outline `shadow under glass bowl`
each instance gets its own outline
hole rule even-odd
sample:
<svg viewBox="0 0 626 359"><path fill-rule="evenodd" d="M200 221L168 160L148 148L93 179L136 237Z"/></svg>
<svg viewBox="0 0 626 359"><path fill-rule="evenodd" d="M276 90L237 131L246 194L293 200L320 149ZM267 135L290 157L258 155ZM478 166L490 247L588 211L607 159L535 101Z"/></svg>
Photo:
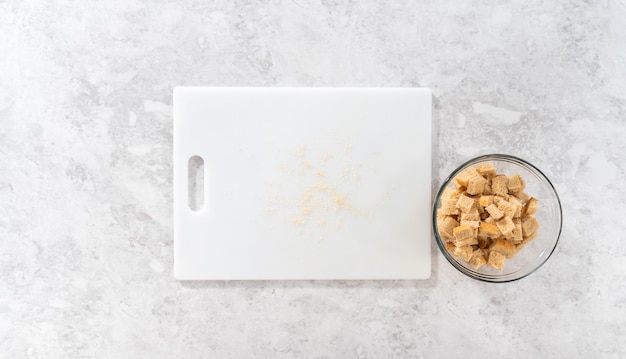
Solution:
<svg viewBox="0 0 626 359"><path fill-rule="evenodd" d="M559 241L562 225L562 210L560 200L556 191L549 179L535 166L524 160L513 156L500 154L491 154L477 157L465 162L451 173L443 182L434 200L432 215L433 230L437 245L446 259L458 270L468 276L475 279L488 282L509 282L523 278L534 272L544 264L554 251ZM506 260L503 270L498 270L486 265L476 270L464 260L453 255L444 247L445 241L440 237L437 225L437 211L441 205L441 197L444 190L449 187L455 188L451 181L455 176L469 167L473 167L482 163L492 163L496 168L498 174L504 174L508 175L519 174L526 184L524 191L538 200L538 207L535 215L539 223L538 235L523 248L512 258Z"/></svg>

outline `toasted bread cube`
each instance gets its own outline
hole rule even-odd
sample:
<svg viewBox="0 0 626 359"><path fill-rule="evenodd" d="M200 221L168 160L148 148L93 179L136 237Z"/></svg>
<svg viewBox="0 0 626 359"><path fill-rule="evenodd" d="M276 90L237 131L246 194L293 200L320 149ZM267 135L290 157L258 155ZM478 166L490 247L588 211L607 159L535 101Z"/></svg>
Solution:
<svg viewBox="0 0 626 359"><path fill-rule="evenodd" d="M513 216L514 218L518 218L521 217L523 208L523 205L521 201L517 198L513 196L510 196L508 200L508 202L512 204L515 208L515 211Z"/></svg>
<svg viewBox="0 0 626 359"><path fill-rule="evenodd" d="M521 219L517 218L514 218L513 221L515 228L513 231L513 235L511 239L510 238L511 242L516 243L520 243L523 239L523 232L521 224Z"/></svg>
<svg viewBox="0 0 626 359"><path fill-rule="evenodd" d="M500 201L505 200L506 200L505 198L499 195L494 195L493 202L496 206L498 205Z"/></svg>
<svg viewBox="0 0 626 359"><path fill-rule="evenodd" d="M458 247L469 246L477 246L478 244L478 240L476 236L475 237L475 233L477 233L477 229L472 229L472 233L473 233L471 237L461 240L456 240L452 242Z"/></svg>
<svg viewBox="0 0 626 359"><path fill-rule="evenodd" d="M471 246L467 245L466 246L456 247L455 248L452 253L457 256L460 257L465 260L468 261L471 259L473 254L473 250Z"/></svg>
<svg viewBox="0 0 626 359"><path fill-rule="evenodd" d="M458 174L454 177L453 182L456 186L458 188L465 188L468 186L469 180L473 177L480 174L473 168L471 167L467 169Z"/></svg>
<svg viewBox="0 0 626 359"><path fill-rule="evenodd" d="M515 226L510 217L504 217L501 219L496 221L496 225L502 234L507 238L512 238L512 233L515 227Z"/></svg>
<svg viewBox="0 0 626 359"><path fill-rule="evenodd" d="M480 217L481 215L476 205L467 213L466 214L465 219L469 221L476 221L480 222L481 218ZM458 218L459 222L463 213L462 213ZM478 228L478 224L476 224L475 229L477 229Z"/></svg>
<svg viewBox="0 0 626 359"><path fill-rule="evenodd" d="M496 174L496 170L495 166L491 163L481 163L476 168L478 173L485 177L488 177L493 176Z"/></svg>
<svg viewBox="0 0 626 359"><path fill-rule="evenodd" d="M442 208L438 208L440 209L437 209L437 219L438 221L442 220L446 217L451 217L455 218L459 216L453 215L451 215L445 214Z"/></svg>
<svg viewBox="0 0 626 359"><path fill-rule="evenodd" d="M478 269L482 267L487 262L484 256L485 255L473 255L469 262L469 263L474 269Z"/></svg>
<svg viewBox="0 0 626 359"><path fill-rule="evenodd" d="M467 213L462 213L460 217L460 220L463 221L480 221L480 216L476 210L475 209Z"/></svg>
<svg viewBox="0 0 626 359"><path fill-rule="evenodd" d="M465 178L467 176L462 173L460 173L452 179L452 182L457 189L461 191L464 191L468 182L469 182L469 178Z"/></svg>
<svg viewBox="0 0 626 359"><path fill-rule="evenodd" d="M516 209L517 209L513 204L506 200L502 200L497 204L497 208L503 213L505 217L509 217L511 218L515 217Z"/></svg>
<svg viewBox="0 0 626 359"><path fill-rule="evenodd" d="M484 207L480 205L480 197L476 197L478 198L475 198L475 203L474 207L479 215L484 213L485 212Z"/></svg>
<svg viewBox="0 0 626 359"><path fill-rule="evenodd" d="M478 248L474 248L473 255L474 256L482 255L486 255L488 251Z"/></svg>
<svg viewBox="0 0 626 359"><path fill-rule="evenodd" d="M482 176L478 175L469 179L467 187L466 192L471 195L478 195L483 193L485 186L487 182Z"/></svg>
<svg viewBox="0 0 626 359"><path fill-rule="evenodd" d="M506 258L505 255L501 254L500 252L494 251L490 251L489 254L487 264L492 267L496 269L502 270L504 267L505 262Z"/></svg>
<svg viewBox="0 0 626 359"><path fill-rule="evenodd" d="M442 214L447 215L456 215L460 214L460 211L456 206L458 200L452 199L443 199L442 202L441 207L440 209Z"/></svg>
<svg viewBox="0 0 626 359"><path fill-rule="evenodd" d="M515 197L522 203L527 203L530 197L526 192L522 191L515 193Z"/></svg>
<svg viewBox="0 0 626 359"><path fill-rule="evenodd" d="M510 240L512 243L517 244L521 243L523 240L523 233L521 228L515 228L512 233L512 237Z"/></svg>
<svg viewBox="0 0 626 359"><path fill-rule="evenodd" d="M455 227L459 226L459 224L453 217L449 216L445 216L445 217L441 219L437 218L437 224L439 233L444 239L451 240L454 238L453 231Z"/></svg>
<svg viewBox="0 0 626 359"><path fill-rule="evenodd" d="M481 221L480 223L479 221L479 226L477 234L477 239L481 240L481 239L485 240L489 239L491 234L487 232L486 233L484 229L481 229L481 226L484 226L484 224L482 224L486 222Z"/></svg>
<svg viewBox="0 0 626 359"><path fill-rule="evenodd" d="M511 193L517 193L523 190L524 189L524 185L522 180L519 174L514 174L516 175L509 176L508 179L508 191Z"/></svg>
<svg viewBox="0 0 626 359"><path fill-rule="evenodd" d="M453 229L453 235L455 240L458 241L465 240L473 237L473 231L471 227L467 225L459 225Z"/></svg>
<svg viewBox="0 0 626 359"><path fill-rule="evenodd" d="M479 228L480 218L477 214L474 219L474 215L464 214L461 215L460 225L466 224L467 225L474 229L475 229Z"/></svg>
<svg viewBox="0 0 626 359"><path fill-rule="evenodd" d="M515 246L510 242L502 238L497 238L492 244L489 248L490 251L495 251L499 252L503 254L508 258L510 258L514 255L515 251Z"/></svg>
<svg viewBox="0 0 626 359"><path fill-rule="evenodd" d="M474 198L474 203L472 207L467 213L467 214L474 215L478 216L480 213L478 209L478 205L476 204L478 201L478 199L476 198Z"/></svg>
<svg viewBox="0 0 626 359"><path fill-rule="evenodd" d="M476 169L477 168L471 167L470 167L465 170L468 172L470 178L476 176L480 175Z"/></svg>
<svg viewBox="0 0 626 359"><path fill-rule="evenodd" d="M491 183L493 193L504 197L508 196L508 177L504 175L496 175L492 180L492 185Z"/></svg>
<svg viewBox="0 0 626 359"><path fill-rule="evenodd" d="M490 206L485 207L485 209L490 215L492 217L496 220L497 220L501 219L504 215L500 209L494 204L488 205Z"/></svg>
<svg viewBox="0 0 626 359"><path fill-rule="evenodd" d="M483 194L488 195L493 195L493 189L492 191L491 181L490 183L489 179L485 185L485 188L483 190Z"/></svg>
<svg viewBox="0 0 626 359"><path fill-rule="evenodd" d="M479 205L482 207L486 207L492 204L493 204L494 196L492 195L482 195L479 200Z"/></svg>
<svg viewBox="0 0 626 359"><path fill-rule="evenodd" d="M490 223L484 222L480 222L478 236L479 236L483 237L485 236L490 238L494 238L500 236L501 233L499 229L496 225ZM481 236L481 232L483 235Z"/></svg>
<svg viewBox="0 0 626 359"><path fill-rule="evenodd" d="M483 222L491 224L494 224L495 225L496 220L492 217L490 216L488 217L484 219L483 218Z"/></svg>
<svg viewBox="0 0 626 359"><path fill-rule="evenodd" d="M535 239L538 235L538 231L535 231L534 233L528 236L524 236L522 243L526 243L525 244Z"/></svg>
<svg viewBox="0 0 626 359"><path fill-rule="evenodd" d="M473 229L478 229L479 227L480 220L475 221L469 220L462 220L459 222L461 226L462 225L465 224L469 226ZM477 232L474 236L476 237L477 236Z"/></svg>
<svg viewBox="0 0 626 359"><path fill-rule="evenodd" d="M463 213L468 213L473 208L474 204L474 199L465 195L461 195L458 200L456 204L456 208L457 208Z"/></svg>
<svg viewBox="0 0 626 359"><path fill-rule="evenodd" d="M449 242L446 242L444 245L444 246L448 252L453 253L455 248L456 248L453 243Z"/></svg>
<svg viewBox="0 0 626 359"><path fill-rule="evenodd" d="M451 187L446 187L442 193L441 198L444 199L451 199L458 200L458 199L463 192Z"/></svg>
<svg viewBox="0 0 626 359"><path fill-rule="evenodd" d="M531 197L526 204L524 212L525 215L530 215L535 213L537 209L538 205L538 202L536 198L532 197Z"/></svg>
<svg viewBox="0 0 626 359"><path fill-rule="evenodd" d="M522 218L522 227L523 235L526 237L531 235L535 233L539 227L538 221L534 215L528 215Z"/></svg>
<svg viewBox="0 0 626 359"><path fill-rule="evenodd" d="M501 201L508 201L510 197L509 195L503 196L498 195L494 195L494 200L493 200L495 205L497 206Z"/></svg>
<svg viewBox="0 0 626 359"><path fill-rule="evenodd" d="M460 247L470 245L477 245L478 243L476 236L476 233L473 228L466 224L462 224L454 229L453 232L454 237L453 242L456 247Z"/></svg>

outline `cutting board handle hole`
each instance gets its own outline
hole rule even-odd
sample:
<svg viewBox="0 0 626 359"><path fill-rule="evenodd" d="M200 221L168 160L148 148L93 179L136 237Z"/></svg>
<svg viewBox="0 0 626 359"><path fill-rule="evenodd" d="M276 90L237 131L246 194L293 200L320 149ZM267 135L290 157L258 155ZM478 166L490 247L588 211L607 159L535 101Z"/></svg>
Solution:
<svg viewBox="0 0 626 359"><path fill-rule="evenodd" d="M193 211L199 211L203 209L204 205L204 161L202 157L198 156L193 156L189 158L188 165L188 206Z"/></svg>

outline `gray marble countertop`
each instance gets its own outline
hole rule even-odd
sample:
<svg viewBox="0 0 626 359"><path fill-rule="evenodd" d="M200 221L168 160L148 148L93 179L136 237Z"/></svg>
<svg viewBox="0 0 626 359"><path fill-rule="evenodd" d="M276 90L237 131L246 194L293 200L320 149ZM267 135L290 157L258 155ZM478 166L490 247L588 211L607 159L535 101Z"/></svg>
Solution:
<svg viewBox="0 0 626 359"><path fill-rule="evenodd" d="M624 186L626 142L626 4L622 1L525 1L514 4L487 1L455 2L254 1L10 1L0 1L0 358L314 358L497 357L618 358L626 354L626 244L626 191ZM538 272L520 281L495 286L469 279L450 266L432 243L432 277L425 281L345 281L177 282L172 275L172 89L178 85L303 86L391 86L432 88L434 98L434 187L463 160L488 152L505 152L525 158L546 172L561 195L564 217L562 240L553 256Z"/></svg>

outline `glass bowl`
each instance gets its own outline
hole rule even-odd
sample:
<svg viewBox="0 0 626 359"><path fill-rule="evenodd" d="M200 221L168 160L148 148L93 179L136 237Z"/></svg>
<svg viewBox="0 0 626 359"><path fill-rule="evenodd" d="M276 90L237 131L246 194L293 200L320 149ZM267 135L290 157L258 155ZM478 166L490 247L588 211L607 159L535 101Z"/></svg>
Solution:
<svg viewBox="0 0 626 359"><path fill-rule="evenodd" d="M475 279L488 282L509 282L523 278L534 272L545 263L554 251L559 240L562 226L562 213L561 204L557 193L551 182L538 168L526 161L513 156L500 154L491 154L477 157L464 163L452 172L443 182L435 198L432 213L433 232L438 246L445 258L458 270L468 276ZM490 163L494 165L498 174L512 175L519 174L526 184L524 191L538 200L538 207L535 216L539 224L539 228L535 239L526 244L513 258L507 259L502 270L495 269L486 264L476 270L463 259L455 256L446 249L445 240L440 236L437 224L437 210L441 207L442 195L447 187L456 188L452 181L455 176L470 167L474 167L483 163Z"/></svg>

